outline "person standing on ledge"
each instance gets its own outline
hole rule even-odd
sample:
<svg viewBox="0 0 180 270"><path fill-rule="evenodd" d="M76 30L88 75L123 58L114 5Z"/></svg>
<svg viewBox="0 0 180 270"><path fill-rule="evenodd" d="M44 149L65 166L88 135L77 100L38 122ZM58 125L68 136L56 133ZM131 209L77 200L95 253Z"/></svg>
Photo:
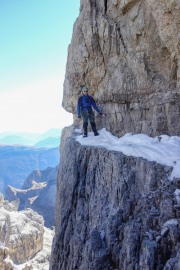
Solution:
<svg viewBox="0 0 180 270"><path fill-rule="evenodd" d="M102 113L97 106L94 100L91 96L88 95L88 87L86 86L84 86L81 88L82 92L82 96L79 97L77 106L77 110L78 118L83 119L83 129L84 133L83 137L87 137L88 120L90 121L91 127L93 131L95 136L98 136L99 134L97 131L95 121L95 116L92 107L101 115L103 115Z"/></svg>

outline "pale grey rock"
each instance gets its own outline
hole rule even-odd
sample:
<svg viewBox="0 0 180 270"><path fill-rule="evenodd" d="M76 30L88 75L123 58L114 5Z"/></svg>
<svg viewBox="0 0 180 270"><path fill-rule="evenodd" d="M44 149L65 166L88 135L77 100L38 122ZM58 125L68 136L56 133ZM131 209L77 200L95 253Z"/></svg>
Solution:
<svg viewBox="0 0 180 270"><path fill-rule="evenodd" d="M7 259L9 255L9 249L5 247L1 246L0 247L0 269L3 270L14 270L13 264L12 262L7 260Z"/></svg>
<svg viewBox="0 0 180 270"><path fill-rule="evenodd" d="M35 257L33 257L33 259L28 261L28 262L22 265L22 270L30 270L28 269L37 270L49 270L49 263L51 250L52 240L54 233L53 231L44 227L44 228L43 247L41 251L37 253ZM17 268L18 266L15 266L15 270Z"/></svg>
<svg viewBox="0 0 180 270"><path fill-rule="evenodd" d="M0 193L0 208L3 204L4 198L3 199L3 195L4 194Z"/></svg>
<svg viewBox="0 0 180 270"><path fill-rule="evenodd" d="M52 240L54 233L53 231L43 226L44 224L43 218L36 213L29 209L19 212L14 210L14 206L6 201L4 201L3 197L0 193L0 269L3 270L49 270L49 263L51 250ZM6 206L9 204L9 207Z"/></svg>
<svg viewBox="0 0 180 270"><path fill-rule="evenodd" d="M50 254L51 250L52 238L54 234L50 229L45 228L44 235L43 243L43 247L41 251L36 254L31 260L25 260L27 261L23 264L16 264L9 258L10 254L10 250L8 248L1 246L0 247L0 269L3 270L49 270L49 262Z"/></svg>
<svg viewBox="0 0 180 270"><path fill-rule="evenodd" d="M0 209L0 239L1 245L9 249L9 256L11 260L15 263L19 264L24 262L30 259L42 249L43 243L44 223L43 218L36 213L29 209L25 211L20 212L14 211L8 211L2 206Z"/></svg>
<svg viewBox="0 0 180 270"><path fill-rule="evenodd" d="M140 133L145 133L152 136L164 134L175 135L180 135L180 34L180 3L176 0L107 0L83 0L81 3L79 16L74 25L72 40L68 50L68 56L64 86L64 92L63 105L65 109L75 115L76 111L77 98L80 94L80 86L84 84L88 85L92 94L100 107L107 116L106 118L97 118L98 127L105 127L114 134L118 135L123 135L127 132ZM78 120L74 116L74 123L78 125Z"/></svg>
<svg viewBox="0 0 180 270"><path fill-rule="evenodd" d="M122 153L91 146L82 146L72 138L67 138L61 157L61 164L58 176L57 189L55 238L53 243L50 270L64 270L68 269L75 270L113 270L117 269L126 270L143 270L178 269L180 261L178 250L179 250L180 220L174 209L174 192L176 189L176 182L170 182L169 177L171 171L165 166L139 158L126 156ZM170 268L171 264L176 265L176 268Z"/></svg>

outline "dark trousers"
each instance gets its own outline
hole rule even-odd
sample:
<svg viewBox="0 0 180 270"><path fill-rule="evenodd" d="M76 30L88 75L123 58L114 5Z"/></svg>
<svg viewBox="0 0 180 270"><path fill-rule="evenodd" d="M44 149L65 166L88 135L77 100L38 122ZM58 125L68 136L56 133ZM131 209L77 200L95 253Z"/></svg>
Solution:
<svg viewBox="0 0 180 270"><path fill-rule="evenodd" d="M95 118L94 113L91 109L90 111L84 111L82 112L83 124L84 135L87 135L88 121L89 119L91 126L91 127L95 135L97 134L96 124L95 123Z"/></svg>

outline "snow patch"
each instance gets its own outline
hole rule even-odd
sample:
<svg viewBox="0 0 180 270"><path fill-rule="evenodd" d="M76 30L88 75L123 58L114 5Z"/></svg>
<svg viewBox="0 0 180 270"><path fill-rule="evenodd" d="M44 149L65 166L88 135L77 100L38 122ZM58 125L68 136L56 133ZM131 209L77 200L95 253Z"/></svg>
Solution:
<svg viewBox="0 0 180 270"><path fill-rule="evenodd" d="M176 219L171 219L167 221L163 224L163 228L168 227L166 228L173 226L177 226L178 224L178 220Z"/></svg>
<svg viewBox="0 0 180 270"><path fill-rule="evenodd" d="M175 192L174 192L177 203L180 204L180 189L176 189Z"/></svg>
<svg viewBox="0 0 180 270"><path fill-rule="evenodd" d="M136 134L126 133L123 137L119 138L114 136L104 128L99 131L99 136L95 137L92 132L88 133L88 137L83 139L83 135L79 135L75 137L77 141L83 145L96 146L106 148L106 149L121 152L128 156L141 157L149 161L154 161L163 165L169 166L173 168L170 178L170 180L180 177L180 136L171 136L163 135L155 137L154 138L144 134ZM79 134L80 130L74 130Z"/></svg>
<svg viewBox="0 0 180 270"><path fill-rule="evenodd" d="M82 129L75 129L75 132L78 133L82 133Z"/></svg>

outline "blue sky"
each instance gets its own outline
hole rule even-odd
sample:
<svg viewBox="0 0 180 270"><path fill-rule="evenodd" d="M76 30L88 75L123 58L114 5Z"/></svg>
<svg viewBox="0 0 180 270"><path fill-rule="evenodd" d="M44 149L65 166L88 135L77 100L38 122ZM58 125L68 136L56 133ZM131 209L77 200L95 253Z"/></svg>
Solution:
<svg viewBox="0 0 180 270"><path fill-rule="evenodd" d="M1 0L0 3L0 96L0 132L5 131L44 131L52 127L61 127L71 122L71 117L62 110L61 105L63 85L67 55L67 49L72 37L73 24L79 13L80 0L68 0L64 1L56 0Z"/></svg>

